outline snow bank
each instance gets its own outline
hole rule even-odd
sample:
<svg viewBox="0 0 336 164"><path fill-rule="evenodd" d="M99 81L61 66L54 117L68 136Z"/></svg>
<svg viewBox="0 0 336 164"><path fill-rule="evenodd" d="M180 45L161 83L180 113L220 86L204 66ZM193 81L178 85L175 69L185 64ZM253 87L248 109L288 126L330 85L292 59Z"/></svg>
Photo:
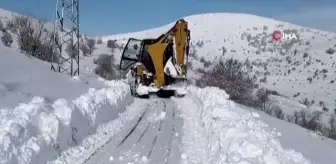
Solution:
<svg viewBox="0 0 336 164"><path fill-rule="evenodd" d="M64 99L59 99L51 103L41 97L34 97L32 101L26 104L21 104L13 109L0 109L0 164L10 164L14 163L23 164L44 164L48 161L54 159L61 154L62 151L76 145L89 135L96 132L98 126L117 117L131 101L128 85L120 81L112 81L109 88L97 89L90 89L89 92L70 102Z"/></svg>
<svg viewBox="0 0 336 164"><path fill-rule="evenodd" d="M48 164L82 164L89 160L94 155L99 151L103 150L105 145L109 143L117 133L121 131L127 124L130 120L134 120L136 117L140 116L143 111L148 107L148 102L144 100L138 99L134 99L134 103L133 103L126 107L125 111L118 116L118 118L105 124L104 124L97 129L97 133L91 135L83 140L82 144L71 148L65 151L55 160L48 162ZM109 156L104 156L107 157Z"/></svg>
<svg viewBox="0 0 336 164"><path fill-rule="evenodd" d="M307 160L300 154L292 150L283 149L278 140L275 136L276 132L272 131L262 122L258 119L258 115L236 106L233 102L228 100L229 96L225 92L213 87L208 87L204 89L200 89L195 87L190 87L188 90L188 96L181 101L180 99L175 99L184 119L182 153L182 163L200 163L204 164L223 163L228 163L232 164L236 163L243 164L253 163L294 164L300 164L311 163Z"/></svg>

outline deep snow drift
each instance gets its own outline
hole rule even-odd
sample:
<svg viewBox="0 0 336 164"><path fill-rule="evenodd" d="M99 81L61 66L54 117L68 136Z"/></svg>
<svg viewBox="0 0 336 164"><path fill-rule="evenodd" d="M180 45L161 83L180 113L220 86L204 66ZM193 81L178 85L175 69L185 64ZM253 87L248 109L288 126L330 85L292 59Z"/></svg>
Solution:
<svg viewBox="0 0 336 164"><path fill-rule="evenodd" d="M270 129L252 113L235 105L232 101L226 100L230 97L225 92L213 87L208 87L204 89L200 89L195 87L190 87L187 97L181 100L175 99L184 120L183 132L182 159L182 163L200 163L204 164L217 163L230 163L234 164L251 163L278 163L299 164L310 163L310 161L304 158L301 154L291 150L283 149L277 138L276 133Z"/></svg>

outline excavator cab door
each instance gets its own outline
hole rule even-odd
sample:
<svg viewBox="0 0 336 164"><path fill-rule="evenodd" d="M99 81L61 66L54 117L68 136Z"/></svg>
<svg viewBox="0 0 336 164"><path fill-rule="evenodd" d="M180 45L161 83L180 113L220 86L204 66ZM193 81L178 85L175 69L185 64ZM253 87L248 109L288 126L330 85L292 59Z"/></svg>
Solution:
<svg viewBox="0 0 336 164"><path fill-rule="evenodd" d="M141 58L140 52L141 54L142 45L143 41L138 39L132 38L130 38L127 43L122 54L122 55L120 63L120 69L122 70L126 70L137 62L139 62Z"/></svg>

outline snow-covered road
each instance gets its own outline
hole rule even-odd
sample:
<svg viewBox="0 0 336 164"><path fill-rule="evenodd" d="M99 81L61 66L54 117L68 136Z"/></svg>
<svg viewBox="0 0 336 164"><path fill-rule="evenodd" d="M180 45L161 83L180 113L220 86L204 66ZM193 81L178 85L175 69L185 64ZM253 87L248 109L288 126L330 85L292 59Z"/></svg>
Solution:
<svg viewBox="0 0 336 164"><path fill-rule="evenodd" d="M207 87L203 89L192 86L188 86L188 94L183 98L159 99L161 98L139 99L131 97L127 85L119 81L115 81L107 88L99 90L92 90L88 93L73 101L76 108L64 108L70 105L56 103L52 105L53 109L46 108L46 104L34 102L30 105L15 108L15 121L29 118L33 121L29 124L24 121L22 127L33 127L42 132L35 137L34 134L23 136L29 141L21 141L19 152L14 146L20 138L20 129L17 124L10 129L3 128L2 138L3 147L0 146L1 163L8 164L16 163L23 164L143 164L164 164L168 163L175 164L244 164L254 163L267 164L271 163L278 164L308 164L313 163L297 152L282 147L278 139L277 133L260 120L259 115L250 110L244 109L228 99L229 95L225 91L212 87ZM54 135L63 151L56 152L52 142L43 137L54 133ZM64 117L59 113L69 112L70 117ZM1 118L11 118L8 113ZM76 142L77 146L70 145L71 141ZM48 110L50 116L46 117ZM31 128L26 128L29 133ZM21 111L21 116L17 113Z"/></svg>
<svg viewBox="0 0 336 164"><path fill-rule="evenodd" d="M146 101L146 105L143 105L140 114L133 119L125 123L125 127L118 133L111 138L110 141L99 150L93 154L86 160L85 164L101 164L134 163L140 164L143 163L161 164L170 163L179 163L181 155L179 148L181 141L181 129L184 121L179 116L179 114L172 100L166 99L154 99Z"/></svg>

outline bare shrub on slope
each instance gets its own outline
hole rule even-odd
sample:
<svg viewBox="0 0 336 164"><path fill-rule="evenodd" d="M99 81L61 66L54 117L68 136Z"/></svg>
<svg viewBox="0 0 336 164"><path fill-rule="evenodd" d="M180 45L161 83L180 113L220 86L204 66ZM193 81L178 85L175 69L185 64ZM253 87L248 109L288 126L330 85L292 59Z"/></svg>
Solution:
<svg viewBox="0 0 336 164"><path fill-rule="evenodd" d="M120 47L119 46L117 43L117 40L108 40L107 43L107 47L112 49L110 50L113 52L115 52L115 49Z"/></svg>
<svg viewBox="0 0 336 164"><path fill-rule="evenodd" d="M6 30L4 25L2 21L0 19L0 31L5 32L5 30Z"/></svg>
<svg viewBox="0 0 336 164"><path fill-rule="evenodd" d="M256 97L257 100L255 100L259 102L257 103L260 104L262 110L265 111L266 111L266 104L268 101L268 93L266 89L262 88L261 88L257 90Z"/></svg>
<svg viewBox="0 0 336 164"><path fill-rule="evenodd" d="M330 48L326 50L326 53L331 54L331 55L335 53L336 50L332 48Z"/></svg>
<svg viewBox="0 0 336 164"><path fill-rule="evenodd" d="M336 115L332 115L330 119L329 120L330 127L329 136L331 138L336 139Z"/></svg>
<svg viewBox="0 0 336 164"><path fill-rule="evenodd" d="M8 47L10 47L13 42L13 39L11 34L7 32L4 32L2 36L1 35L1 40L4 45Z"/></svg>
<svg viewBox="0 0 336 164"><path fill-rule="evenodd" d="M86 42L87 46L89 50L88 53L91 55L95 49L96 41L97 40L91 39L87 39Z"/></svg>
<svg viewBox="0 0 336 164"><path fill-rule="evenodd" d="M17 35L18 43L20 50L30 56L32 56L44 61L52 61L53 43L53 37L54 37L53 33L49 32L45 29L45 21L40 20L27 16L14 16L14 18L12 24L13 28ZM55 62L58 59L54 59Z"/></svg>
<svg viewBox="0 0 336 164"><path fill-rule="evenodd" d="M101 54L98 58L94 60L94 64L98 65L97 66L94 71L95 71L96 74L105 79L110 80L115 79L119 76L117 76L116 67L114 63L115 61L114 55L113 54L111 55L105 54Z"/></svg>
<svg viewBox="0 0 336 164"><path fill-rule="evenodd" d="M254 99L252 93L255 87L255 79L251 78L244 70L244 65L237 60L232 58L225 61L221 61L211 70L203 74L201 78L196 81L196 85L201 87L210 86L214 86L224 90L230 95L230 99L238 103L250 106L254 106L255 104Z"/></svg>
<svg viewBox="0 0 336 164"><path fill-rule="evenodd" d="M80 46L80 49L85 57L86 56L88 55L90 51L89 48L86 43L82 43Z"/></svg>

